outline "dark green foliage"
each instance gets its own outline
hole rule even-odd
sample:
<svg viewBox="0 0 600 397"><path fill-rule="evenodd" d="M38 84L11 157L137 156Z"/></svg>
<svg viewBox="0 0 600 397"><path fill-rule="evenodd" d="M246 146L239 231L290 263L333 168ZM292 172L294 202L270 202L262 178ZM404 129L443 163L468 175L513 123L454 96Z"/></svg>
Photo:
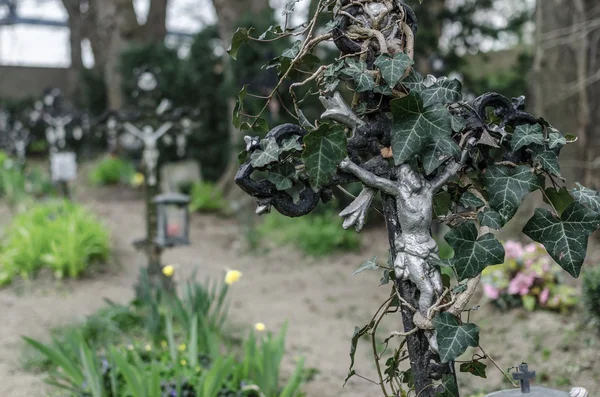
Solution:
<svg viewBox="0 0 600 397"><path fill-rule="evenodd" d="M263 223L257 229L265 241L274 241L279 243L292 244L308 255L319 256L330 255L337 251L348 251L360 249L360 237L353 231L341 228L342 221L332 210L326 210L321 213L317 213L294 219L277 214L272 214L264 219Z"/></svg>
<svg viewBox="0 0 600 397"><path fill-rule="evenodd" d="M89 178L92 183L98 185L112 185L122 183L129 183L135 172L135 168L129 161L116 157L106 157L97 164L90 172Z"/></svg>
<svg viewBox="0 0 600 397"><path fill-rule="evenodd" d="M298 362L295 372L282 388L279 374L284 353L286 325L275 335L268 332L260 338L252 332L241 348L235 350L225 343L224 324L226 318L228 285L208 282L203 285L189 280L179 295L174 296L152 287L144 272L137 287L137 298L130 305L119 305L109 302L107 307L90 316L83 324L53 330L53 339L49 345L25 337L31 351L38 354L37 362L30 361L27 367L48 370L50 374L47 382L62 389L71 397L119 397L127 395L143 397L200 396L207 397L242 396L293 397L298 395L300 386L306 378L302 360ZM154 327L154 316L158 316L161 327Z"/></svg>
<svg viewBox="0 0 600 397"><path fill-rule="evenodd" d="M595 319L600 325L600 266L597 265L588 269L583 273L582 294L583 301L586 310L590 317Z"/></svg>
<svg viewBox="0 0 600 397"><path fill-rule="evenodd" d="M109 233L103 224L91 213L81 206L68 202L55 202L49 201L37 205L17 215L8 226L4 234L3 244L0 250L0 261L2 265L0 273L0 285L8 283L17 275L26 278L34 276L41 268L46 268L52 271L57 278L69 277L76 278L89 266L96 262L105 262L110 254L110 238Z"/></svg>
<svg viewBox="0 0 600 397"><path fill-rule="evenodd" d="M195 212L217 212L221 210L225 207L225 202L221 192L210 182L204 182L202 183L196 183L192 185L190 194L191 196L190 211Z"/></svg>

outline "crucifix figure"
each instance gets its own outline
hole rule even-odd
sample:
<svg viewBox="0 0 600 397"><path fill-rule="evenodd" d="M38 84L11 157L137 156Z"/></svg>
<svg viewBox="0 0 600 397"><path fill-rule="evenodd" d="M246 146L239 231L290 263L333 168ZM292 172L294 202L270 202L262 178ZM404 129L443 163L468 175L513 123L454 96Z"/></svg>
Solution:
<svg viewBox="0 0 600 397"><path fill-rule="evenodd" d="M182 118L180 123L182 128L181 132L177 134L176 138L177 154L181 159L185 154L186 146L187 142L187 138L191 133L192 123L191 119L186 117Z"/></svg>
<svg viewBox="0 0 600 397"><path fill-rule="evenodd" d="M107 121L106 128L108 148L109 152L114 153L117 149L118 126L118 122L115 117L111 116Z"/></svg>
<svg viewBox="0 0 600 397"><path fill-rule="evenodd" d="M29 130L25 128L21 122L16 121L13 125L9 135L18 160L19 164L23 165L25 163L26 153L26 148L30 141L30 137Z"/></svg>
<svg viewBox="0 0 600 397"><path fill-rule="evenodd" d="M148 176L148 185L152 186L156 185L156 170L159 154L157 147L157 140L160 138L170 130L173 125L173 122L168 122L159 127L155 132L151 125L144 126L142 130L141 130L134 125L128 122L123 125L127 131L127 132L141 140L144 146L143 155L143 160Z"/></svg>
<svg viewBox="0 0 600 397"><path fill-rule="evenodd" d="M442 278L438 266L438 245L431 235L433 197L463 166L468 158L468 144L459 162L449 159L445 168L433 180L428 180L422 175L412 169L410 165L404 164L394 169L390 179L375 175L346 158L338 165L341 171L354 175L366 186L362 193L340 214L344 219L344 229L354 225L359 231L364 224L365 218L372 201L378 190L393 197L396 202L398 217L402 232L394 238L398 254L394 262L394 270L397 279L411 281L418 287L420 294L418 309L420 315L425 318L429 318L429 310L443 292ZM346 125L354 130L363 122L356 116L337 92L333 98L322 97L321 101L327 110L321 117L335 120ZM437 352L437 343L434 332L428 330L427 335L432 349Z"/></svg>
<svg viewBox="0 0 600 397"><path fill-rule="evenodd" d="M518 372L513 373L513 378L520 381L521 390L522 394L526 394L530 393L530 380L535 378L536 374L535 371L529 372L527 364L523 363L518 366Z"/></svg>
<svg viewBox="0 0 600 397"><path fill-rule="evenodd" d="M49 125L46 129L46 136L47 140L51 147L50 151L57 151L57 147L62 149L65 145L66 141L66 131L65 127L73 121L73 117L70 115L53 117L48 114L44 114L43 120Z"/></svg>

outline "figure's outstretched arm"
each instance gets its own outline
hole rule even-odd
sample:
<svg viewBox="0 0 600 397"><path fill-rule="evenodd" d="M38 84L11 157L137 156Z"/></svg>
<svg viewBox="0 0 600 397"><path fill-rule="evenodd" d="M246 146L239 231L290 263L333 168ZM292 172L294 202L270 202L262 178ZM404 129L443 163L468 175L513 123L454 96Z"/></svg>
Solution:
<svg viewBox="0 0 600 397"><path fill-rule="evenodd" d="M127 122L123 124L123 125L127 132L134 136L143 141L144 140L144 136L143 132L134 125L128 122Z"/></svg>
<svg viewBox="0 0 600 397"><path fill-rule="evenodd" d="M68 115L61 119L63 126L66 126L72 122L74 116Z"/></svg>
<svg viewBox="0 0 600 397"><path fill-rule="evenodd" d="M475 138L470 138L463 149L461 156L461 161L457 162L452 158L449 163L443 171L435 178L430 182L432 186L433 191L435 192L442 188L450 179L458 173L465 164L468 158L468 152L475 142Z"/></svg>
<svg viewBox="0 0 600 397"><path fill-rule="evenodd" d="M389 195L398 195L398 188L395 183L388 179L380 177L368 171L354 163L349 158L345 158L340 164L338 169L352 174L358 178L363 184L380 190Z"/></svg>
<svg viewBox="0 0 600 397"><path fill-rule="evenodd" d="M166 123L162 125L157 129L153 135L153 137L156 141L157 140L163 135L166 133L172 128L173 124L172 122L166 122Z"/></svg>

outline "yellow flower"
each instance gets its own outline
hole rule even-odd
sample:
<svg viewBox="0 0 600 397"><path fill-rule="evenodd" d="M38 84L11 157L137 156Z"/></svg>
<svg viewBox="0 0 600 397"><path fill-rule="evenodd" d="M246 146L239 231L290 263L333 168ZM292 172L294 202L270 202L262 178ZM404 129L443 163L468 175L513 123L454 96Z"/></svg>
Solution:
<svg viewBox="0 0 600 397"><path fill-rule="evenodd" d="M145 346L145 350L148 352L150 352L152 349L150 344L146 344Z"/></svg>
<svg viewBox="0 0 600 397"><path fill-rule="evenodd" d="M186 366L187 365L187 361L184 359L183 358L180 362L180 363L182 366Z"/></svg>
<svg viewBox="0 0 600 397"><path fill-rule="evenodd" d="M181 344L178 346L178 350L182 352L186 350L186 344Z"/></svg>
<svg viewBox="0 0 600 397"><path fill-rule="evenodd" d="M162 268L162 272L164 276L168 277L172 277L174 273L175 269L173 265L167 265Z"/></svg>
<svg viewBox="0 0 600 397"><path fill-rule="evenodd" d="M139 173L138 171L132 178L131 184L135 187L137 187L141 186L144 182L145 178L143 173Z"/></svg>
<svg viewBox="0 0 600 397"><path fill-rule="evenodd" d="M236 282L241 278L242 274L240 271L234 270L228 270L225 276L225 280L224 280L227 285L231 285Z"/></svg>
<svg viewBox="0 0 600 397"><path fill-rule="evenodd" d="M257 331L261 332L265 331L266 327L264 323L258 322L260 323L256 323L254 327Z"/></svg>
<svg viewBox="0 0 600 397"><path fill-rule="evenodd" d="M161 340L161 346L162 348L166 348L168 344L167 343L167 342L163 340L162 342Z"/></svg>
<svg viewBox="0 0 600 397"><path fill-rule="evenodd" d="M128 345L127 346L128 351L129 350L133 350L134 348L134 346L130 344Z"/></svg>

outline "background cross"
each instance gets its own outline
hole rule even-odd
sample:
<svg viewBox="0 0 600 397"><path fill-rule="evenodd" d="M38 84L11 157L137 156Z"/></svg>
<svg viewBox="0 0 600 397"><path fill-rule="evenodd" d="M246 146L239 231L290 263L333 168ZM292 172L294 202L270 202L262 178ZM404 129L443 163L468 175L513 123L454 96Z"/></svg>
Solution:
<svg viewBox="0 0 600 397"><path fill-rule="evenodd" d="M524 363L519 365L517 373L513 373L513 378L520 381L521 391L523 394L530 393L530 379L534 379L536 374L535 371L529 372L527 364Z"/></svg>

